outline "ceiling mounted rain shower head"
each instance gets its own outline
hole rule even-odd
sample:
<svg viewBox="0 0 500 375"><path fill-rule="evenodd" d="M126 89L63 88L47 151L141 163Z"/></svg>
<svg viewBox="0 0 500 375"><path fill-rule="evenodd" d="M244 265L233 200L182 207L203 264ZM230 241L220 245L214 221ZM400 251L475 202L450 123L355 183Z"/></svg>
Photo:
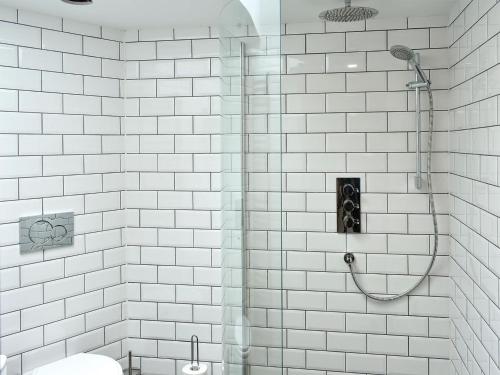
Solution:
<svg viewBox="0 0 500 375"><path fill-rule="evenodd" d="M64 2L73 5L88 5L93 3L93 0L61 0Z"/></svg>
<svg viewBox="0 0 500 375"><path fill-rule="evenodd" d="M342 8L331 9L323 11L319 14L319 18L324 21L335 22L351 22L362 21L376 16L379 12L375 8L365 7L351 6L351 0L345 0L345 6Z"/></svg>
<svg viewBox="0 0 500 375"><path fill-rule="evenodd" d="M408 47L401 45L395 45L390 48L390 52L392 56L400 60L408 61L411 62L415 60L415 54L413 50Z"/></svg>

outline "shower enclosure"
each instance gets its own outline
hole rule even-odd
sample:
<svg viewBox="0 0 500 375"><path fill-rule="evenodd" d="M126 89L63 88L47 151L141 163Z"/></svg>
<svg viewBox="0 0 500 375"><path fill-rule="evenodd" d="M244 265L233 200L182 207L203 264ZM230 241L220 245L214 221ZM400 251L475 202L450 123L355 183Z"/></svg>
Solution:
<svg viewBox="0 0 500 375"><path fill-rule="evenodd" d="M233 375L262 373L264 367L270 375L282 373L282 266L283 262L281 241L282 223L281 200L281 77L280 0L244 1L235 0L227 3L221 14L220 34L222 101L222 235L223 360L224 373Z"/></svg>

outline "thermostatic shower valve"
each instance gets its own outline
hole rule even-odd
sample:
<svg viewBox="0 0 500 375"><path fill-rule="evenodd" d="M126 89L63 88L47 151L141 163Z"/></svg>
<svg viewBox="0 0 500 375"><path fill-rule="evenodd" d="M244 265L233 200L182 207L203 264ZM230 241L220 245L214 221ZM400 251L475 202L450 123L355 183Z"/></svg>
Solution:
<svg viewBox="0 0 500 375"><path fill-rule="evenodd" d="M342 233L360 233L361 229L360 214L361 210L360 193L360 178L337 178L337 232Z"/></svg>

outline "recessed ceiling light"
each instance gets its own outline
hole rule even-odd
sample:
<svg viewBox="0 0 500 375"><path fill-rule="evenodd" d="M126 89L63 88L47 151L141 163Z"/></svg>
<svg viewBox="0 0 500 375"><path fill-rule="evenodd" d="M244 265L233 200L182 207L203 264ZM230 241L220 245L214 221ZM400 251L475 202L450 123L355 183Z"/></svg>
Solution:
<svg viewBox="0 0 500 375"><path fill-rule="evenodd" d="M349 64L346 66L350 69L354 69L358 67L358 64Z"/></svg>
<svg viewBox="0 0 500 375"><path fill-rule="evenodd" d="M61 0L64 2L73 5L88 5L93 3L93 0Z"/></svg>

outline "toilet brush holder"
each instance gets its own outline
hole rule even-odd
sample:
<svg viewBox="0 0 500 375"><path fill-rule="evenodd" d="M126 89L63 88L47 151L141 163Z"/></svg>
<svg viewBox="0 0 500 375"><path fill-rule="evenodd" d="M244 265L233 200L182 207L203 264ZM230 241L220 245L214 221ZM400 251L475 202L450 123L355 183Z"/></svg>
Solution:
<svg viewBox="0 0 500 375"><path fill-rule="evenodd" d="M182 375L203 375L207 373L208 369L207 365L199 362L199 341L197 335L191 335L191 351L190 362L182 368ZM196 346L196 357L195 354L195 344Z"/></svg>
<svg viewBox="0 0 500 375"><path fill-rule="evenodd" d="M141 372L139 368L134 368L132 362L132 351L129 351L128 354L128 375L141 375Z"/></svg>

